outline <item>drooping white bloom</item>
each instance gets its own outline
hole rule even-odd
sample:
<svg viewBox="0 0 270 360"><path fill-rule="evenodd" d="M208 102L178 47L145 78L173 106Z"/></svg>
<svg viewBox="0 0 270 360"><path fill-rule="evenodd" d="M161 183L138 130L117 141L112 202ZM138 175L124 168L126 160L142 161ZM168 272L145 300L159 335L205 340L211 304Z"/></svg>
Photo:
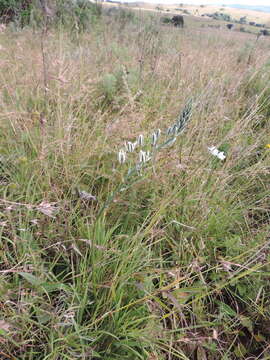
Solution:
<svg viewBox="0 0 270 360"><path fill-rule="evenodd" d="M167 130L167 135L170 135L172 131L172 127L169 127Z"/></svg>
<svg viewBox="0 0 270 360"><path fill-rule="evenodd" d="M134 151L137 144L137 142L131 143L133 142L129 142L125 143L126 150L129 152L133 152Z"/></svg>
<svg viewBox="0 0 270 360"><path fill-rule="evenodd" d="M150 160L151 158L150 153L148 150L146 153L146 162Z"/></svg>
<svg viewBox="0 0 270 360"><path fill-rule="evenodd" d="M175 124L172 129L172 132L175 136L176 132L177 134L178 128L177 124Z"/></svg>
<svg viewBox="0 0 270 360"><path fill-rule="evenodd" d="M148 151L146 152L141 150L139 154L139 162L141 163L145 163L151 159L150 152Z"/></svg>
<svg viewBox="0 0 270 360"><path fill-rule="evenodd" d="M161 134L161 130L159 129L157 129L155 133L157 137L158 138L159 138Z"/></svg>
<svg viewBox="0 0 270 360"><path fill-rule="evenodd" d="M138 138L137 142L139 146L143 146L144 140L143 136L141 133Z"/></svg>
<svg viewBox="0 0 270 360"><path fill-rule="evenodd" d="M221 160L225 160L226 156L225 156L224 152L218 150L215 146L210 146L212 147L208 147L209 152L214 156L215 156Z"/></svg>
<svg viewBox="0 0 270 360"><path fill-rule="evenodd" d="M139 162L142 163L142 162L145 163L146 161L146 152L141 150L139 154Z"/></svg>
<svg viewBox="0 0 270 360"><path fill-rule="evenodd" d="M155 146L157 143L158 138L156 133L153 133L152 136L152 146Z"/></svg>
<svg viewBox="0 0 270 360"><path fill-rule="evenodd" d="M133 152L138 144L138 142L136 140L133 144L132 142L133 150Z"/></svg>
<svg viewBox="0 0 270 360"><path fill-rule="evenodd" d="M120 164L123 164L126 160L126 154L124 150L122 148L118 153L118 160Z"/></svg>

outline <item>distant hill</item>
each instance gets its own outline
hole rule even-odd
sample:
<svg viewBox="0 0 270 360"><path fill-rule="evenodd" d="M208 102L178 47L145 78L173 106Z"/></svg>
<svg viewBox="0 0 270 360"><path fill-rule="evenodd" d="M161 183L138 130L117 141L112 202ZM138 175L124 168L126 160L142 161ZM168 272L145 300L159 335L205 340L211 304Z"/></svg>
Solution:
<svg viewBox="0 0 270 360"><path fill-rule="evenodd" d="M235 4L231 4L227 6L230 7L241 9L256 10L254 11L269 12L270 14L270 6L251 5L245 5Z"/></svg>
<svg viewBox="0 0 270 360"><path fill-rule="evenodd" d="M266 13L270 13L270 6L258 5L249 5L233 4L225 5L227 4L222 4L223 7L239 9L244 9L249 10L258 11ZM106 2L115 3L127 4L132 4L138 6L142 6L146 5L153 4L153 0L146 1L134 0L127 0L127 2L124 1L126 0L105 0ZM160 0L159 4L162 5L177 5L177 1L171 0L166 0L166 2L162 0ZM96 0L91 0L94 1Z"/></svg>

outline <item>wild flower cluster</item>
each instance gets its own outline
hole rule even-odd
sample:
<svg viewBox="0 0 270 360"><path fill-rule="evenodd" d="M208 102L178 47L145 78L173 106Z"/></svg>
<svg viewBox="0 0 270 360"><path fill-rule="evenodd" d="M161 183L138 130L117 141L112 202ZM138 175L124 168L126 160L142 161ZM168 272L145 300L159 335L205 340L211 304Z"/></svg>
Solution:
<svg viewBox="0 0 270 360"><path fill-rule="evenodd" d="M140 147L141 149L144 145L144 138L142 134L141 134L135 142L126 142L125 145L125 149L121 149L118 154L118 159L120 163L121 164L125 163L127 158L127 153L131 153L135 152L135 149ZM150 152L151 151L146 151L140 150L139 155L139 163L145 163L151 159ZM158 130L154 135L156 139L160 136L161 132L159 128Z"/></svg>
<svg viewBox="0 0 270 360"><path fill-rule="evenodd" d="M118 159L120 164L122 164L126 162L127 158L127 154L135 152L136 148L141 148L144 146L144 138L142 134L141 134L135 142L126 142L125 145L125 149L121 149L118 154ZM150 160L151 160L150 151L144 151L141 149L139 152L138 160L139 158L138 164L145 163ZM153 134L157 142L157 139L161 132L159 128L157 132ZM154 144L152 141L152 145L154 146Z"/></svg>
<svg viewBox="0 0 270 360"><path fill-rule="evenodd" d="M131 187L136 181L131 180L138 175L140 175L143 168L150 160L154 160L157 151L170 146L175 143L177 138L184 130L191 116L192 106L192 101L189 101L181 112L173 125L169 126L167 130L163 132L159 129L155 130L149 138L145 138L142 134L139 135L135 142L127 142L124 144L124 148L120 149L118 153L118 160L121 165L125 163L129 160L129 168L127 173L123 180L109 196L99 212L97 218L99 218L113 201L116 195L120 192L125 191ZM134 155L136 155L135 166L132 166ZM137 154L135 150L139 150ZM133 156L131 157L132 152Z"/></svg>
<svg viewBox="0 0 270 360"><path fill-rule="evenodd" d="M126 142L123 148L118 151L118 160L121 165L128 162L129 164L129 168L127 173L123 180L110 195L99 212L98 218L114 199L117 193L125 191L131 187L137 180L133 181L132 178L142 174L141 170L145 167L150 160L154 160L157 152L174 144L178 136L183 133L189 120L190 120L192 112L192 101L189 101L179 115L174 124L168 127L167 130L162 132L160 129L156 129L149 138L145 138L141 133L134 142ZM208 149L212 155L217 157L223 161L226 157L223 152L219 151L214 145ZM135 156L135 167L134 164L134 154Z"/></svg>
<svg viewBox="0 0 270 360"><path fill-rule="evenodd" d="M169 126L167 130L163 132L159 129L157 129L152 133L150 137L145 139L143 135L139 135L135 142L125 142L125 148L120 149L118 153L118 160L120 164L124 164L128 159L130 153L135 153L137 148L139 150L136 162L135 168L137 171L141 169L143 165L150 161L151 159L153 160L157 151L170 146L174 144L177 138L184 130L190 117L191 117L192 103L193 102L189 101L179 115L177 119L173 125ZM133 169L128 171L130 175L131 171L133 174Z"/></svg>

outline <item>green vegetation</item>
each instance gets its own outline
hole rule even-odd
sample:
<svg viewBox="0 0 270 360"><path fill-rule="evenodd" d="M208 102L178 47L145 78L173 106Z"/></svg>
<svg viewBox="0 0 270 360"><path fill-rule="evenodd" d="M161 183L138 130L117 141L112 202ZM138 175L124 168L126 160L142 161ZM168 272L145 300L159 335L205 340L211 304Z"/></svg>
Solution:
<svg viewBox="0 0 270 360"><path fill-rule="evenodd" d="M192 28L182 30L162 26L159 13L133 12L120 7L113 13L91 6L78 12L51 7L52 16L39 10L45 21L22 28L1 25L0 171L0 358L26 360L122 359L163 360L188 359L269 359L270 323L269 279L270 271L270 203L269 199L270 129L270 65L268 43L251 34L223 30Z"/></svg>
<svg viewBox="0 0 270 360"><path fill-rule="evenodd" d="M161 17L161 22L165 24L171 24L172 22L171 18L169 17Z"/></svg>
<svg viewBox="0 0 270 360"><path fill-rule="evenodd" d="M220 12L216 12L212 14L208 13L203 15L206 16L207 16L216 20L220 20L227 21L231 22L232 20L231 16L225 13Z"/></svg>
<svg viewBox="0 0 270 360"><path fill-rule="evenodd" d="M0 0L0 16L1 22L7 23L11 21L15 22L20 26L24 26L28 24L29 24L31 17L31 13L33 9L35 4L35 0Z"/></svg>
<svg viewBox="0 0 270 360"><path fill-rule="evenodd" d="M54 23L60 24L68 29L72 29L83 30L89 29L92 23L96 21L96 19L100 17L102 8L98 3L93 3L87 0L78 0L74 1L66 0L59 0L55 2L54 13L52 16Z"/></svg>

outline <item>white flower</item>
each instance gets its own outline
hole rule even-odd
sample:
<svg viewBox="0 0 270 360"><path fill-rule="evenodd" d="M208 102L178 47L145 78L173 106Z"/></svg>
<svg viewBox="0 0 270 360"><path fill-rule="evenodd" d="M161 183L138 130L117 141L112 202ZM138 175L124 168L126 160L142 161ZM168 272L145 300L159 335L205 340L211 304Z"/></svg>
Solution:
<svg viewBox="0 0 270 360"><path fill-rule="evenodd" d="M146 152L141 150L139 154L139 162L142 163L142 162L145 163L146 157Z"/></svg>
<svg viewBox="0 0 270 360"><path fill-rule="evenodd" d="M129 142L125 143L126 150L129 152L133 152L134 151L137 144L137 142L131 143L133 142Z"/></svg>
<svg viewBox="0 0 270 360"><path fill-rule="evenodd" d="M176 132L177 134L178 128L177 124L175 124L172 129L172 132L175 136Z"/></svg>
<svg viewBox="0 0 270 360"><path fill-rule="evenodd" d="M122 148L118 153L118 160L120 164L123 164L126 160L126 154L124 150Z"/></svg>
<svg viewBox="0 0 270 360"><path fill-rule="evenodd" d="M138 144L138 142L136 140L133 144L133 152Z"/></svg>
<svg viewBox="0 0 270 360"><path fill-rule="evenodd" d="M152 145L155 146L157 142L158 138L156 133L153 133L152 136Z"/></svg>
<svg viewBox="0 0 270 360"><path fill-rule="evenodd" d="M150 153L149 151L147 152L141 150L139 154L139 162L141 163L145 163L151 159Z"/></svg>
<svg viewBox="0 0 270 360"><path fill-rule="evenodd" d="M157 128L156 133L157 138L159 138L161 134L161 130L159 128L158 130Z"/></svg>
<svg viewBox="0 0 270 360"><path fill-rule="evenodd" d="M139 146L143 146L144 140L143 136L141 133L138 138L137 142Z"/></svg>
<svg viewBox="0 0 270 360"><path fill-rule="evenodd" d="M225 156L224 152L218 150L215 146L210 146L212 147L208 147L209 152L214 156L215 156L221 160L225 160L226 156Z"/></svg>
<svg viewBox="0 0 270 360"><path fill-rule="evenodd" d="M167 135L170 135L172 131L172 127L169 127L167 130Z"/></svg>

